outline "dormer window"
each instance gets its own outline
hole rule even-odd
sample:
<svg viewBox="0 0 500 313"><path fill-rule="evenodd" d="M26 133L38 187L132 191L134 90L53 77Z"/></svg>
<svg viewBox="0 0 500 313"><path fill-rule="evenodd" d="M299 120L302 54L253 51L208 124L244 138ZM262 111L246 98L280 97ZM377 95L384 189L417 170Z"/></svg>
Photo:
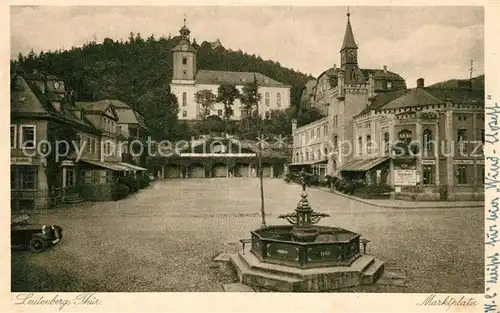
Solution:
<svg viewBox="0 0 500 313"><path fill-rule="evenodd" d="M187 58L185 57L182 58L182 63L183 65L187 65Z"/></svg>

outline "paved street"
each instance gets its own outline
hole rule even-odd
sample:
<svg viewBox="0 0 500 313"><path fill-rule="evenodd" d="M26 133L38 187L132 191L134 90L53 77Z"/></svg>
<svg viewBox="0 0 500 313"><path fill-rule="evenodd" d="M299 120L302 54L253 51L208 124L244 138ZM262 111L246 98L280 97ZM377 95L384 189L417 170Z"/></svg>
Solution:
<svg viewBox="0 0 500 313"><path fill-rule="evenodd" d="M249 237L248 231L261 225L259 179L202 179L159 181L127 199L115 202L93 203L32 216L34 222L53 223L64 227L64 238L59 245L40 254L12 250L12 291L97 291L101 292L174 291L222 291L221 283L235 282L236 276L228 270L211 261L218 253L235 251L239 246L232 244L239 239ZM350 291L383 292L482 293L484 284L483 208L427 209L399 210L376 207L358 202L318 189L309 189L309 200L316 211L328 213L332 216L323 220L321 224L339 226L359 233L371 241L368 252L387 262L388 266L397 266L407 271L410 281L407 287L383 286L359 287ZM300 197L300 186L275 179L265 179L267 224L285 223L275 217L279 214L293 211Z"/></svg>

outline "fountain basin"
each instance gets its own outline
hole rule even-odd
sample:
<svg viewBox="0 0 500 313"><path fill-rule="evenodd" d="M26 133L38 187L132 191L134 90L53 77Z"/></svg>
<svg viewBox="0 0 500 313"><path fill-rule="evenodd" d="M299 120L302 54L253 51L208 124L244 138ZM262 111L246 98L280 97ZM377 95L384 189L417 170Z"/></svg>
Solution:
<svg viewBox="0 0 500 313"><path fill-rule="evenodd" d="M251 231L252 241L250 252L262 262L299 268L303 269L338 266L350 266L355 260L361 256L360 251L360 235L350 231L341 228L322 226L314 226L319 231L313 241L303 242L293 240L293 225L275 225Z"/></svg>

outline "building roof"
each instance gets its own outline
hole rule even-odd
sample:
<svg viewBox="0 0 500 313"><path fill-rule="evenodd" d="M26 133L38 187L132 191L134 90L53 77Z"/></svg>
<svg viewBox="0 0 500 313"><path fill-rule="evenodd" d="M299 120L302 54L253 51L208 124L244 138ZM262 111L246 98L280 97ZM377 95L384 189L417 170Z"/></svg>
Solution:
<svg viewBox="0 0 500 313"><path fill-rule="evenodd" d="M79 101L75 102L75 106L79 109L83 109L88 112L104 112L111 106L111 102L108 100L102 100L100 101Z"/></svg>
<svg viewBox="0 0 500 313"><path fill-rule="evenodd" d="M66 122L70 122L87 128L91 128L94 131L98 131L87 118L83 118L81 119L74 114L75 107L70 102L61 103L60 110L56 110L50 101L36 86L36 85L24 79L24 77L16 75L17 76L12 77L13 90L11 100L11 113L18 114L22 113L35 115L38 114L47 114L47 116L61 119Z"/></svg>
<svg viewBox="0 0 500 313"><path fill-rule="evenodd" d="M362 115L367 113L373 110L375 110L379 109L389 102L403 95L409 91L407 90L398 90L400 91L395 91L391 92L383 93L376 95L371 102L368 107L367 107L358 115Z"/></svg>
<svg viewBox="0 0 500 313"><path fill-rule="evenodd" d="M363 73L364 78L369 78L369 74L373 74L375 79L378 80L384 79L391 80L405 80L399 74L389 71L381 69L361 69L362 74Z"/></svg>
<svg viewBox="0 0 500 313"><path fill-rule="evenodd" d="M237 85L242 85L247 84L253 82L255 76L256 77L259 85L262 86L271 86L289 88L291 87L270 78L260 73L254 72L237 72L225 71L203 70L199 70L196 75L196 83L203 84L216 84L218 85L222 83Z"/></svg>
<svg viewBox="0 0 500 313"><path fill-rule="evenodd" d="M444 103L444 101L435 97L431 94L427 92L424 88L416 88L407 90L407 92L394 99L393 99L383 106L383 109L396 109L409 107L431 105L436 104L440 104Z"/></svg>
<svg viewBox="0 0 500 313"><path fill-rule="evenodd" d="M350 16L349 12L347 16L348 17L346 29L343 44L341 50L348 48L356 49L358 48L355 42L353 33L351 25L349 16Z"/></svg>
<svg viewBox="0 0 500 313"><path fill-rule="evenodd" d="M457 104L474 102L475 103L484 104L484 98L485 96L484 89L455 88L436 88L428 87L424 89L435 97L440 99L444 101L450 101Z"/></svg>
<svg viewBox="0 0 500 313"><path fill-rule="evenodd" d="M484 90L477 90L466 88L438 88L426 87L424 88L416 88L384 93L376 95L372 100L369 106L362 111L358 116L369 112L375 110L395 109L429 105L442 104L449 101L456 104L471 103L484 104Z"/></svg>

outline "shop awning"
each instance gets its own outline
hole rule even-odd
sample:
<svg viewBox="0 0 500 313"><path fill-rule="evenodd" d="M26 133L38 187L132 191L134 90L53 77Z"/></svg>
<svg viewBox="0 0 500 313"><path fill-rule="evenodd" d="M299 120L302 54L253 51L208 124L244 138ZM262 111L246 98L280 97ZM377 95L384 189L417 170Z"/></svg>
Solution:
<svg viewBox="0 0 500 313"><path fill-rule="evenodd" d="M358 159L352 160L348 162L340 168L340 172L341 171L362 172L367 171L385 161L389 159L391 157L378 157L380 158L362 159Z"/></svg>
<svg viewBox="0 0 500 313"><path fill-rule="evenodd" d="M116 171L132 171L131 169L122 165L120 165L120 163L105 162L101 162L86 160L82 160L82 162L83 162L100 167L113 170Z"/></svg>
<svg viewBox="0 0 500 313"><path fill-rule="evenodd" d="M140 167L132 164L121 162L120 165L127 167L131 170L136 171L145 171L148 169Z"/></svg>

